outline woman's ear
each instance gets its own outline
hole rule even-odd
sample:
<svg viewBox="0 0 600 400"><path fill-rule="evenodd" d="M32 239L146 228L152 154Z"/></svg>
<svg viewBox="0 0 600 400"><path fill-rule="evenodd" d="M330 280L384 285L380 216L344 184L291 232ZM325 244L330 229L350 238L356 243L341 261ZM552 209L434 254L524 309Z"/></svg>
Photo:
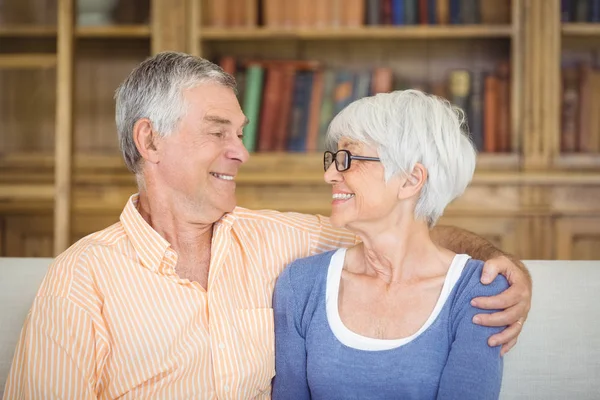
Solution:
<svg viewBox="0 0 600 400"><path fill-rule="evenodd" d="M143 118L135 122L133 129L133 138L136 146L142 158L146 162L155 163L159 163L159 138L152 128L152 124L150 120L146 118Z"/></svg>
<svg viewBox="0 0 600 400"><path fill-rule="evenodd" d="M427 171L425 167L420 163L416 163L412 171L405 177L405 181L400 188L398 196L400 200L406 199L414 196L418 194L427 180Z"/></svg>

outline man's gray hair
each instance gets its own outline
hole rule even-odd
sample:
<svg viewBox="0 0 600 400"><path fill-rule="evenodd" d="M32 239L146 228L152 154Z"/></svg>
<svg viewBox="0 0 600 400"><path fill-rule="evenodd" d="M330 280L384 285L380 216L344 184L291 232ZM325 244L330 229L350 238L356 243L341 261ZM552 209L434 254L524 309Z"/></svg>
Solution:
<svg viewBox="0 0 600 400"><path fill-rule="evenodd" d="M236 93L236 83L233 77L225 72L217 65L205 59L178 52L161 52L147 59L134 69L115 92L116 108L116 123L120 147L127 167L135 174L139 174L141 157L133 139L133 128L136 122L142 118L147 118L151 121L153 129L160 135L167 136L176 130L187 111L187 105L184 100L183 91L197 86L206 82L214 82L230 88Z"/></svg>
<svg viewBox="0 0 600 400"><path fill-rule="evenodd" d="M476 164L476 151L466 131L464 112L444 99L415 90L406 90L379 94L361 99L352 103L335 116L329 127L327 136L329 147L336 147L342 136L376 147L385 170L386 181L396 174L408 175L413 169L416 163L420 163L428 170L428 178L422 189L415 210L415 218L425 220L430 227L434 226L448 204L463 193L472 179Z"/></svg>

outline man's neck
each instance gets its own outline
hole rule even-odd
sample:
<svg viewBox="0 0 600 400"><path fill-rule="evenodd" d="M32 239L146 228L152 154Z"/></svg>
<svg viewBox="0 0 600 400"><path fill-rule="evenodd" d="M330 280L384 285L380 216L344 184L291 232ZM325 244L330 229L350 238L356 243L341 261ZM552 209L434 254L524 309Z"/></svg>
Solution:
<svg viewBox="0 0 600 400"><path fill-rule="evenodd" d="M161 195L153 196L145 191L140 191L138 209L141 215L148 224L169 243L178 256L177 267L177 272L181 278L199 282L206 289L210 262L211 246L214 222L189 217L192 213L178 206L177 202L170 201Z"/></svg>

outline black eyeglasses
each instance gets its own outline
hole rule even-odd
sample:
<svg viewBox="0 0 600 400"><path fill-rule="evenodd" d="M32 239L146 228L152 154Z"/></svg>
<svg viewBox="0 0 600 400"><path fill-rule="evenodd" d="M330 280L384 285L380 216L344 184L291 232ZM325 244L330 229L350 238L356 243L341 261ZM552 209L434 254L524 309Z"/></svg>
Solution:
<svg viewBox="0 0 600 400"><path fill-rule="evenodd" d="M338 172L343 172L349 169L351 165L351 160L374 161L380 161L380 159L375 157L369 157L352 155L349 150L340 150L335 153L329 151L325 151L323 161L324 169L326 172L334 161Z"/></svg>

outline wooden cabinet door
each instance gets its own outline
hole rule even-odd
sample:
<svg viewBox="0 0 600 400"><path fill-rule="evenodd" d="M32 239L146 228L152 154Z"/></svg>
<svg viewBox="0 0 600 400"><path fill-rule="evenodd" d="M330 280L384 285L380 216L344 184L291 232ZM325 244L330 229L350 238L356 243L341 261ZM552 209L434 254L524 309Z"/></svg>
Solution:
<svg viewBox="0 0 600 400"><path fill-rule="evenodd" d="M52 257L53 253L53 230L52 217L48 215L23 215L21 216L7 216L5 220L5 250L3 255L9 257Z"/></svg>
<svg viewBox="0 0 600 400"><path fill-rule="evenodd" d="M46 214L44 215L32 215L6 216L4 220L4 229L0 236L0 243L4 243L2 256L11 257L53 257L53 217ZM118 221L118 216L110 215L73 215L70 245L87 235L94 232L105 228Z"/></svg>
<svg viewBox="0 0 600 400"><path fill-rule="evenodd" d="M483 216L479 217L445 216L440 219L439 225L450 225L465 229L474 233L488 240L495 246L505 252L521 257L522 251L519 240L519 224L516 217L499 217Z"/></svg>
<svg viewBox="0 0 600 400"><path fill-rule="evenodd" d="M556 250L556 258L562 260L600 260L600 217L562 217L556 219L555 226Z"/></svg>

